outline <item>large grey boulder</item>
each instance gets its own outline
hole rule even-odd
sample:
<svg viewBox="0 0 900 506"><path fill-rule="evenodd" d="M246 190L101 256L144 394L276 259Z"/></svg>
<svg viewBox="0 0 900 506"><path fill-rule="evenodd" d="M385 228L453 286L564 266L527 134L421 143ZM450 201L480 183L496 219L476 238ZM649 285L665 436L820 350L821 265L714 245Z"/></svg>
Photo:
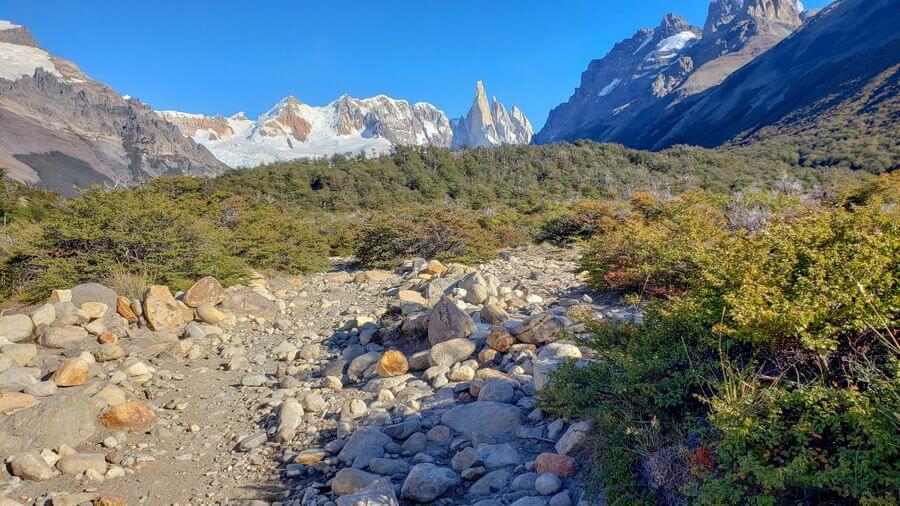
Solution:
<svg viewBox="0 0 900 506"><path fill-rule="evenodd" d="M458 432L470 437L481 435L492 437L514 437L522 421L522 411L514 405L487 401L476 401L471 403L455 407L442 414L441 422Z"/></svg>
<svg viewBox="0 0 900 506"><path fill-rule="evenodd" d="M465 338L475 331L475 325L473 320L468 314L457 307L453 301L444 297L436 304L429 317L428 330L428 340L432 346L439 343L452 339Z"/></svg>
<svg viewBox="0 0 900 506"><path fill-rule="evenodd" d="M440 366L448 366L467 359L473 354L477 346L474 342L464 338L456 338L443 341L433 345L430 352L430 359L432 364Z"/></svg>
<svg viewBox="0 0 900 506"><path fill-rule="evenodd" d="M44 448L57 448L63 444L76 447L84 442L96 432L96 419L98 414L93 404L89 400L74 396L54 396L42 400L40 404L18 411L0 419L0 457L5 457L11 454Z"/></svg>
<svg viewBox="0 0 900 506"><path fill-rule="evenodd" d="M372 482L357 493L342 496L337 498L336 502L337 506L399 506L399 502L397 498L392 484L389 478L382 478Z"/></svg>
<svg viewBox="0 0 900 506"><path fill-rule="evenodd" d="M404 481L401 492L401 497L422 503L430 503L447 492L450 488L459 484L461 480L458 475L449 468L441 467L428 463L421 463L414 466Z"/></svg>
<svg viewBox="0 0 900 506"><path fill-rule="evenodd" d="M13 342L17 342L30 338L34 328L33 321L28 315L22 314L11 314L13 315L0 316L0 338L4 338L8 341Z"/></svg>
<svg viewBox="0 0 900 506"><path fill-rule="evenodd" d="M82 343L88 337L88 333L84 328L75 326L64 326L62 327L47 327L38 335L37 342L45 347L54 348L70 348L75 347Z"/></svg>
<svg viewBox="0 0 900 506"><path fill-rule="evenodd" d="M76 308L81 308L81 305L86 302L99 302L105 304L110 308L116 308L118 295L115 291L108 287L99 283L85 283L74 286L71 290L72 297L71 301Z"/></svg>

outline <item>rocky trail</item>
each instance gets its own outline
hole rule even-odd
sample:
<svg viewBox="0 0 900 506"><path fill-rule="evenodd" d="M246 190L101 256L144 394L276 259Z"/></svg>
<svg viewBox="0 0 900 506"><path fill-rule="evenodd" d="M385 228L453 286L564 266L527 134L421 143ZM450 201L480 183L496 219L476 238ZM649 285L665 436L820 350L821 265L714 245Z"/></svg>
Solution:
<svg viewBox="0 0 900 506"><path fill-rule="evenodd" d="M582 497L579 443L590 429L585 422L553 419L532 406L550 371L566 360L589 360L584 351L564 339L583 330L571 314L574 309L609 318L633 318L632 310L587 292L577 272L577 250L530 246L474 268L411 259L398 272L341 270L295 278L257 278L246 286L223 288L214 278L205 278L177 298L165 287L150 287L140 301L122 297L102 285L87 284L55 292L49 303L0 317L0 450L5 461L0 489L0 506L19 504L284 505L508 504L523 505L594 504Z"/></svg>

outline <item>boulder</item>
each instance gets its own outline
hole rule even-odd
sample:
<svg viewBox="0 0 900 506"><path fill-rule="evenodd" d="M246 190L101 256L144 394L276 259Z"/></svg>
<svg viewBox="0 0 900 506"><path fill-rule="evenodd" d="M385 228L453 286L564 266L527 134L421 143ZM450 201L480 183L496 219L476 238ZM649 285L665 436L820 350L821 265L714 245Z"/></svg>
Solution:
<svg viewBox="0 0 900 506"><path fill-rule="evenodd" d="M390 478L380 478L370 483L356 493L341 496L337 498L336 502L337 506L400 506L392 484Z"/></svg>
<svg viewBox="0 0 900 506"><path fill-rule="evenodd" d="M396 277L394 273L382 270L367 270L356 275L354 279L354 283L361 284L370 282L377 283L387 281Z"/></svg>
<svg viewBox="0 0 900 506"><path fill-rule="evenodd" d="M555 453L548 453L542 453L534 460L534 469L539 475L545 473L551 473L559 477L564 477L573 476L577 471L577 463L573 458Z"/></svg>
<svg viewBox="0 0 900 506"><path fill-rule="evenodd" d="M494 325L499 325L509 320L508 314L503 307L497 304L486 304L481 310L479 314L482 322Z"/></svg>
<svg viewBox="0 0 900 506"><path fill-rule="evenodd" d="M16 476L24 480L35 481L44 481L49 479L53 476L54 472L51 466L35 451L31 451L14 455L10 458L8 465L9 471L11 475Z"/></svg>
<svg viewBox="0 0 900 506"><path fill-rule="evenodd" d="M22 393L14 392L5 392L0 394L0 414L6 414L25 408L33 406L39 403L39 402L34 396Z"/></svg>
<svg viewBox="0 0 900 506"><path fill-rule="evenodd" d="M78 346L88 337L88 333L84 328L76 326L64 326L60 327L47 327L38 335L37 342L45 347L54 348L70 348Z"/></svg>
<svg viewBox="0 0 900 506"><path fill-rule="evenodd" d="M225 300L225 290L221 283L214 277L210 276L206 276L198 281L186 291L182 299L187 306L193 308L197 308L203 303L209 303L216 306Z"/></svg>
<svg viewBox="0 0 900 506"><path fill-rule="evenodd" d="M69 387L82 385L86 382L88 374L88 363L80 358L71 358L62 362L54 373L51 378L56 385L62 387Z"/></svg>
<svg viewBox="0 0 900 506"><path fill-rule="evenodd" d="M476 401L471 403L457 406L444 413L441 418L441 423L469 437L480 435L491 437L510 437L515 436L522 421L522 411L514 405L485 401Z"/></svg>
<svg viewBox="0 0 900 506"><path fill-rule="evenodd" d="M75 307L80 308L85 302L96 302L104 304L108 307L116 307L118 296L114 290L99 283L84 283L74 286L71 290L71 302Z"/></svg>
<svg viewBox="0 0 900 506"><path fill-rule="evenodd" d="M129 298L122 296L117 297L116 309L118 314L130 324L138 323L139 317L133 307L132 302Z"/></svg>
<svg viewBox="0 0 900 506"><path fill-rule="evenodd" d="M458 338L442 341L433 345L430 352L430 360L435 365L439 365L448 366L467 359L474 353L476 346L474 342L464 338Z"/></svg>
<svg viewBox="0 0 900 506"><path fill-rule="evenodd" d="M210 324L215 325L222 322L227 319L228 315L218 309L211 302L203 302L197 306L196 311L197 315L201 321Z"/></svg>
<svg viewBox="0 0 900 506"><path fill-rule="evenodd" d="M376 369L377 374L382 377L390 377L402 375L409 371L409 364L404 354L396 350L388 350L379 358Z"/></svg>
<svg viewBox="0 0 900 506"><path fill-rule="evenodd" d="M459 339L468 337L471 333L475 331L475 325L472 319L468 314L457 307L453 301L447 298L443 298L435 306L431 313L429 320L427 333L430 344L433 345L452 339Z"/></svg>
<svg viewBox="0 0 900 506"><path fill-rule="evenodd" d="M95 319L100 318L106 315L109 310L109 306L103 303L99 302L85 302L79 307L87 314L90 319Z"/></svg>
<svg viewBox="0 0 900 506"><path fill-rule="evenodd" d="M516 338L508 331L504 327L493 327L486 338L486 342L489 347L499 352L504 353L508 352L511 346L517 343Z"/></svg>
<svg viewBox="0 0 900 506"><path fill-rule="evenodd" d="M563 322L552 314L542 313L529 318L519 326L512 329L512 334L521 342L539 345L547 344L555 340L564 328Z"/></svg>
<svg viewBox="0 0 900 506"><path fill-rule="evenodd" d="M555 446L557 453L567 455L580 446L587 438L590 432L590 423L584 421L573 424L559 439Z"/></svg>
<svg viewBox="0 0 900 506"><path fill-rule="evenodd" d="M234 313L248 315L261 316L271 320L274 319L278 311L278 307L275 302L247 287L235 287L227 289L225 293L225 298L222 303L222 307Z"/></svg>
<svg viewBox="0 0 900 506"><path fill-rule="evenodd" d="M514 385L511 381L502 379L495 379L489 381L482 386L477 397L479 401L490 401L508 404L512 403L515 396L515 389Z"/></svg>
<svg viewBox="0 0 900 506"><path fill-rule="evenodd" d="M20 392L25 388L38 382L38 379L41 375L41 370L37 368L23 367L12 367L0 373L0 391L11 392Z"/></svg>
<svg viewBox="0 0 900 506"><path fill-rule="evenodd" d="M161 285L153 285L146 290L143 297L143 311L149 327L155 331L169 331L177 328L193 319L193 312L175 299L168 287Z"/></svg>
<svg viewBox="0 0 900 506"><path fill-rule="evenodd" d="M146 405L138 401L129 401L113 407L101 417L101 421L107 428L126 430L144 430L158 417Z"/></svg>
<svg viewBox="0 0 900 506"><path fill-rule="evenodd" d="M34 324L30 316L23 314L11 314L13 315L0 316L0 337L12 342L17 342L30 338L34 329Z"/></svg>
<svg viewBox="0 0 900 506"><path fill-rule="evenodd" d="M352 467L342 469L338 471L331 483L331 490L338 497L358 493L377 480L381 478L379 475L373 474Z"/></svg>
<svg viewBox="0 0 900 506"><path fill-rule="evenodd" d="M4 434L0 441L0 457L37 448L57 448L63 444L75 447L83 443L96 432L96 412L92 402L84 398L69 395L49 397L44 399L38 404L28 409L19 410L0 419L0 434Z"/></svg>
<svg viewBox="0 0 900 506"><path fill-rule="evenodd" d="M543 347L538 354L533 369L535 389L540 390L549 382L550 374L568 360L577 360L583 357L577 346L559 342L554 342Z"/></svg>
<svg viewBox="0 0 900 506"><path fill-rule="evenodd" d="M369 446L384 446L392 443L393 439L377 429L368 427L363 427L353 432L337 456L338 460L347 463L353 462L364 447Z"/></svg>
<svg viewBox="0 0 900 506"><path fill-rule="evenodd" d="M431 276L439 276L447 271L447 267L438 260L430 260L420 272L420 273L425 274Z"/></svg>
<svg viewBox="0 0 900 506"><path fill-rule="evenodd" d="M458 485L461 481L458 475L448 468L440 467L430 463L419 463L412 468L404 481L401 492L401 497L422 503L430 503L445 493L452 487Z"/></svg>
<svg viewBox="0 0 900 506"><path fill-rule="evenodd" d="M51 304L44 304L31 311L30 317L35 327L42 325L51 325L56 319L56 314L54 306Z"/></svg>
<svg viewBox="0 0 900 506"><path fill-rule="evenodd" d="M465 301L471 304L480 305L487 299L490 294L487 282L479 272L475 272L465 276L458 282L457 287L466 291Z"/></svg>
<svg viewBox="0 0 900 506"><path fill-rule="evenodd" d="M16 344L7 344L0 346L0 351L3 355L11 357L19 366L27 366L37 354L37 346L32 343L18 343Z"/></svg>
<svg viewBox="0 0 900 506"><path fill-rule="evenodd" d="M91 470L101 474L106 472L107 464L104 454L95 454L77 453L74 454L62 456L56 464L56 466L64 475L77 475Z"/></svg>

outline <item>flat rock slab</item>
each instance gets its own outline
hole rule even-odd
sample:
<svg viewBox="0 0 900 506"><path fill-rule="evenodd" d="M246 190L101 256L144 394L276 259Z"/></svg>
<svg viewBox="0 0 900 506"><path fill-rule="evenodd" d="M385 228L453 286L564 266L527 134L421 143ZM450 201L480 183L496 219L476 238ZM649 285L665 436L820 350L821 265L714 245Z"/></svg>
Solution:
<svg viewBox="0 0 900 506"><path fill-rule="evenodd" d="M96 432L97 426L95 422L97 414L91 402L83 398L66 396L48 398L39 404L16 412L0 420L0 457L5 457L11 454L43 448L58 448L62 443L74 447L84 442Z"/></svg>
<svg viewBox="0 0 900 506"><path fill-rule="evenodd" d="M522 411L513 405L489 401L476 401L471 403L455 407L444 413L441 420L443 424L448 426L455 430L468 436L483 435L493 437L514 437L521 423Z"/></svg>

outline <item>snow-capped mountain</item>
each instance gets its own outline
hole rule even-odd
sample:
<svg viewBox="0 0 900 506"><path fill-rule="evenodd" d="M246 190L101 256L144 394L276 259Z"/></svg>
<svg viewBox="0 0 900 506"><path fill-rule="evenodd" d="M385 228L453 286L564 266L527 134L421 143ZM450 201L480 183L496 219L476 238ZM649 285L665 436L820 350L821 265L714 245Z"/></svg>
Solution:
<svg viewBox="0 0 900 506"><path fill-rule="evenodd" d="M504 144L527 144L531 138L532 128L524 113L514 106L509 112L495 99L489 107L483 85L479 81L476 102L466 119L454 120L452 127L445 113L430 103L411 103L381 95L360 100L345 94L327 105L319 107L306 104L291 96L282 100L256 120L250 120L242 113L229 117L194 114L172 111L157 111L160 116L178 126L185 135L205 146L222 162L233 167L245 167L300 158L326 157L336 154L362 154L373 156L388 153L396 145L471 146L486 146Z"/></svg>
<svg viewBox="0 0 900 506"><path fill-rule="evenodd" d="M124 98L107 86L92 79L71 62L55 57L39 47L28 28L7 21L0 21L0 164L10 178L71 194L74 186L86 187L96 184L131 184L140 180L166 174L217 175L227 168L204 148L183 136L175 126L161 119L148 107L137 100Z"/></svg>
<svg viewBox="0 0 900 506"><path fill-rule="evenodd" d="M530 144L533 132L532 125L522 111L514 105L509 111L494 97L489 105L485 88L482 81L477 81L476 86L476 95L474 103L465 117L453 120L453 147L486 147L507 144Z"/></svg>
<svg viewBox="0 0 900 506"><path fill-rule="evenodd" d="M582 138L629 143L621 132L641 116L716 86L732 73L785 38L801 25L800 13L803 5L797 0L712 0L707 19L702 30L674 14L667 14L656 28L640 30L632 37L616 44L604 58L592 61L582 75L581 84L570 98L551 112L544 127L535 137L537 144Z"/></svg>
<svg viewBox="0 0 900 506"><path fill-rule="evenodd" d="M207 147L223 162L233 167L245 167L306 157L319 157L345 153L375 155L386 153L395 145L427 145L450 146L452 132L446 115L431 104L423 103L410 104L403 100L396 100L382 95L361 100L343 94L339 99L320 107L308 105L291 96L285 98L255 120L250 120L242 113L228 118L170 111L158 111L160 116L176 124L184 134Z"/></svg>

